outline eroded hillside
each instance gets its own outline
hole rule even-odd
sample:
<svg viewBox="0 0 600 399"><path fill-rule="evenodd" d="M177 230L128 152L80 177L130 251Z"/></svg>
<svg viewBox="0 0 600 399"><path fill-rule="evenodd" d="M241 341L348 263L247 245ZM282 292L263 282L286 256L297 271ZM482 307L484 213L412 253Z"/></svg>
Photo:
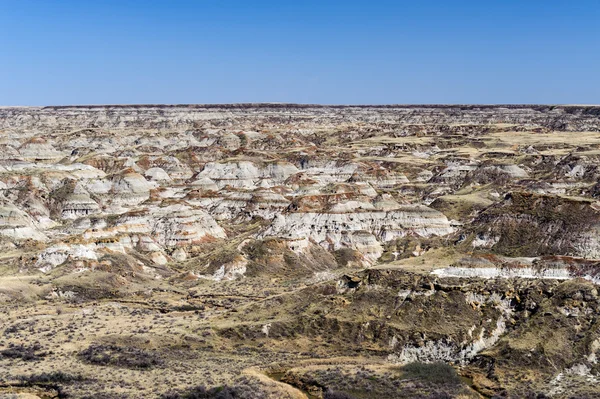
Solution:
<svg viewBox="0 0 600 399"><path fill-rule="evenodd" d="M144 398L229 397L241 398L552 397L600 397L597 357L600 346L598 282L600 267L600 106L422 106L344 107L248 104L213 106L141 106L0 108L0 380L5 393L44 397Z"/></svg>

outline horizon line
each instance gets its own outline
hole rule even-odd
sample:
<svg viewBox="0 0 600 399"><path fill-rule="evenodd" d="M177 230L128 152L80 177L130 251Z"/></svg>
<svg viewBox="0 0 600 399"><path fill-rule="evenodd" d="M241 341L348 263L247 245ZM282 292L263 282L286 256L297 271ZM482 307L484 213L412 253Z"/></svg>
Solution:
<svg viewBox="0 0 600 399"><path fill-rule="evenodd" d="M151 103L79 104L37 105L0 105L0 108L28 108L51 109L74 108L125 108L129 107L136 108L155 108L159 107L166 108L268 108L352 108L453 108L459 107L478 108L500 108L504 107L511 108L540 107L568 107L591 108L600 107L600 104L572 104L550 103L434 103L416 103L394 104L330 104L308 103L266 102L238 102L234 103Z"/></svg>

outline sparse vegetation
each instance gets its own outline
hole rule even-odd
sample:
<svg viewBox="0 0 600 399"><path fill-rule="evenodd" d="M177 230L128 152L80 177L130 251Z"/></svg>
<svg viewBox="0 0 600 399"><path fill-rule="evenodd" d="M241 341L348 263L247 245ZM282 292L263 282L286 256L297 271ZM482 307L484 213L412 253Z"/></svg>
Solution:
<svg viewBox="0 0 600 399"><path fill-rule="evenodd" d="M99 365L110 365L120 367L139 369L148 369L162 364L161 358L155 353L131 347L123 347L111 345L94 344L79 353L79 357L83 360L89 363Z"/></svg>
<svg viewBox="0 0 600 399"><path fill-rule="evenodd" d="M356 399L356 398L346 393L331 390L327 390L324 395L324 399Z"/></svg>
<svg viewBox="0 0 600 399"><path fill-rule="evenodd" d="M253 383L245 377L237 380L235 385L226 385L209 388L202 386L198 386L180 391L169 392L162 395L160 399L262 399L266 393L261 391L260 385Z"/></svg>
<svg viewBox="0 0 600 399"><path fill-rule="evenodd" d="M20 345L15 345L6 349L0 350L0 357L8 358L13 359L20 359L24 361L33 361L38 360L42 357L46 355L46 353L41 351L42 347L38 343L30 346Z"/></svg>
<svg viewBox="0 0 600 399"><path fill-rule="evenodd" d="M436 384L442 384L457 385L461 383L460 379L455 369L451 366L442 362L428 363L414 362L406 365L401 368L404 378L418 379Z"/></svg>
<svg viewBox="0 0 600 399"><path fill-rule="evenodd" d="M62 371L55 371L52 372L36 374L21 376L20 375L18 379L29 385L52 384L67 384L84 381L86 379L80 375L67 373Z"/></svg>

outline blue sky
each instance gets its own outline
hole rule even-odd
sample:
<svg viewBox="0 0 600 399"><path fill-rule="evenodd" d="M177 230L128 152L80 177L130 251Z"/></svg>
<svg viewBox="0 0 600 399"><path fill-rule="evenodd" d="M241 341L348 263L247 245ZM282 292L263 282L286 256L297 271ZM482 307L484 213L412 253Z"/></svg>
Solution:
<svg viewBox="0 0 600 399"><path fill-rule="evenodd" d="M0 0L0 105L160 103L285 102L339 104L444 103L600 103L600 0L518 0L372 1L302 0L288 1L246 0Z"/></svg>

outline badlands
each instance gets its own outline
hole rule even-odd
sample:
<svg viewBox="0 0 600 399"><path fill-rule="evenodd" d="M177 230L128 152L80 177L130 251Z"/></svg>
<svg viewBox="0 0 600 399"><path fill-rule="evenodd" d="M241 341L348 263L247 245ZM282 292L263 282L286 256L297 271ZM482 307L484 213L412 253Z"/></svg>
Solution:
<svg viewBox="0 0 600 399"><path fill-rule="evenodd" d="M225 105L21 107L0 108L0 398L381 398L600 398L600 200L600 106L331 106L276 104Z"/></svg>

